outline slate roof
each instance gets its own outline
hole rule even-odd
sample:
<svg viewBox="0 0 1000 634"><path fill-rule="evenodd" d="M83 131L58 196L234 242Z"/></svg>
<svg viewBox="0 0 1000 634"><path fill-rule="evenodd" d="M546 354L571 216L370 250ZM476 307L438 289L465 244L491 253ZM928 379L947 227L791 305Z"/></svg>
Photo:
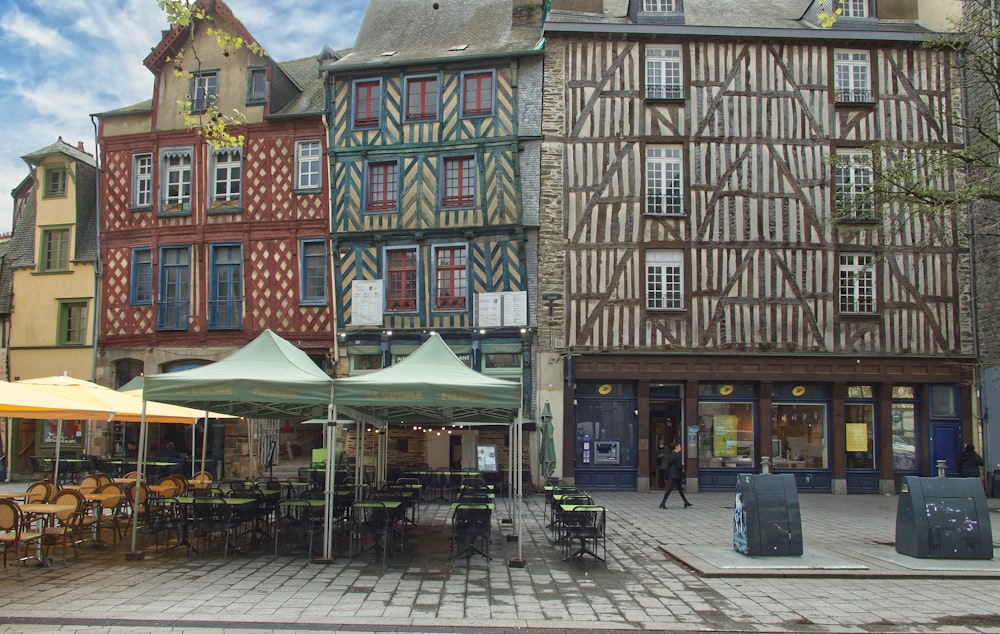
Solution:
<svg viewBox="0 0 1000 634"><path fill-rule="evenodd" d="M54 154L59 153L66 155L74 160L82 162L96 168L96 159L91 155L63 141L61 135L56 142L50 145L30 153L22 156L22 159L31 166L37 165L43 159Z"/></svg>
<svg viewBox="0 0 1000 634"><path fill-rule="evenodd" d="M343 59L325 67L332 70L342 70L353 66L380 65L394 65L425 60L446 61L489 55L499 56L533 51L539 49L541 33L539 28L514 28L512 18L513 0L438 0L434 3L423 0L369 0L354 47ZM466 47L461 50L449 50L457 46ZM384 54L394 50L392 55Z"/></svg>

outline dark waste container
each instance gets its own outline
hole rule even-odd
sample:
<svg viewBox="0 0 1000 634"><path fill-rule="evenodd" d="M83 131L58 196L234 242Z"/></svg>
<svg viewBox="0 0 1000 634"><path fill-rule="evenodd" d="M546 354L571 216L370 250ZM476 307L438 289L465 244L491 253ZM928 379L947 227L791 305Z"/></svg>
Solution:
<svg viewBox="0 0 1000 634"><path fill-rule="evenodd" d="M1000 498L1000 470L995 470L992 472L991 489L991 494L992 498Z"/></svg>
<svg viewBox="0 0 1000 634"><path fill-rule="evenodd" d="M992 532L988 506L981 482L978 478L929 478L907 475L903 480L898 499L895 537L897 553L919 558L956 559L993 559Z"/></svg>
<svg viewBox="0 0 1000 634"><path fill-rule="evenodd" d="M803 547L800 510L794 476L790 474L743 474L738 476L734 520L734 550L750 556L802 556Z"/></svg>

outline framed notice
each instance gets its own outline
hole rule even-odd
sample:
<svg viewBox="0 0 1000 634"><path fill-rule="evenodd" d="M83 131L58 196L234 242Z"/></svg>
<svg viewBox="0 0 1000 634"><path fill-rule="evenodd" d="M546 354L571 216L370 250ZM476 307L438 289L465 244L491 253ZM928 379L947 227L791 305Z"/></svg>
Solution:
<svg viewBox="0 0 1000 634"><path fill-rule="evenodd" d="M846 423L846 451L851 452L868 452L868 427L867 423Z"/></svg>
<svg viewBox="0 0 1000 634"><path fill-rule="evenodd" d="M737 417L733 415L715 415L713 423L714 430L713 443L713 452L716 457L737 457Z"/></svg>
<svg viewBox="0 0 1000 634"><path fill-rule="evenodd" d="M352 285L352 305L351 324L357 326L363 326L368 325L381 326L383 322L382 280L353 280Z"/></svg>
<svg viewBox="0 0 1000 634"><path fill-rule="evenodd" d="M477 469L481 472L498 472L496 445L477 445Z"/></svg>

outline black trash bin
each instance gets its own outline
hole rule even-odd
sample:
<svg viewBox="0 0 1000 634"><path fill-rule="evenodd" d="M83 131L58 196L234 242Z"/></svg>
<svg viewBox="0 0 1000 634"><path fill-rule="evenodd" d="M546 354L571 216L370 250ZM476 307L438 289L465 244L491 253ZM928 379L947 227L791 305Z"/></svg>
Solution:
<svg viewBox="0 0 1000 634"><path fill-rule="evenodd" d="M992 472L991 487L991 497L995 499L1000 497L1000 470L995 470Z"/></svg>
<svg viewBox="0 0 1000 634"><path fill-rule="evenodd" d="M897 508L895 546L897 553L919 558L944 559L992 559L993 551L991 521L984 490L979 478L932 478L905 476L902 481Z"/></svg>
<svg viewBox="0 0 1000 634"><path fill-rule="evenodd" d="M750 556L801 556L803 552L801 517L794 476L790 474L746 474L738 476L734 520L734 550Z"/></svg>

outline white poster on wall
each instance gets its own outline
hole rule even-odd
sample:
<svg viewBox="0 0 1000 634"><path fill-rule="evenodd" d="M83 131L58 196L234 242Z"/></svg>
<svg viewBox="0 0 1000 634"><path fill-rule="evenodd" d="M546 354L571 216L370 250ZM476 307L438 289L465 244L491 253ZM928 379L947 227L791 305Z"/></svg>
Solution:
<svg viewBox="0 0 1000 634"><path fill-rule="evenodd" d="M381 326L383 322L383 310L382 289L383 285L381 280L353 280L352 285L352 308L351 325L358 326Z"/></svg>
<svg viewBox="0 0 1000 634"><path fill-rule="evenodd" d="M476 321L477 326L483 328L510 327L514 326L523 327L528 326L528 311L527 292L523 291L513 292L478 293L476 306L477 310Z"/></svg>

